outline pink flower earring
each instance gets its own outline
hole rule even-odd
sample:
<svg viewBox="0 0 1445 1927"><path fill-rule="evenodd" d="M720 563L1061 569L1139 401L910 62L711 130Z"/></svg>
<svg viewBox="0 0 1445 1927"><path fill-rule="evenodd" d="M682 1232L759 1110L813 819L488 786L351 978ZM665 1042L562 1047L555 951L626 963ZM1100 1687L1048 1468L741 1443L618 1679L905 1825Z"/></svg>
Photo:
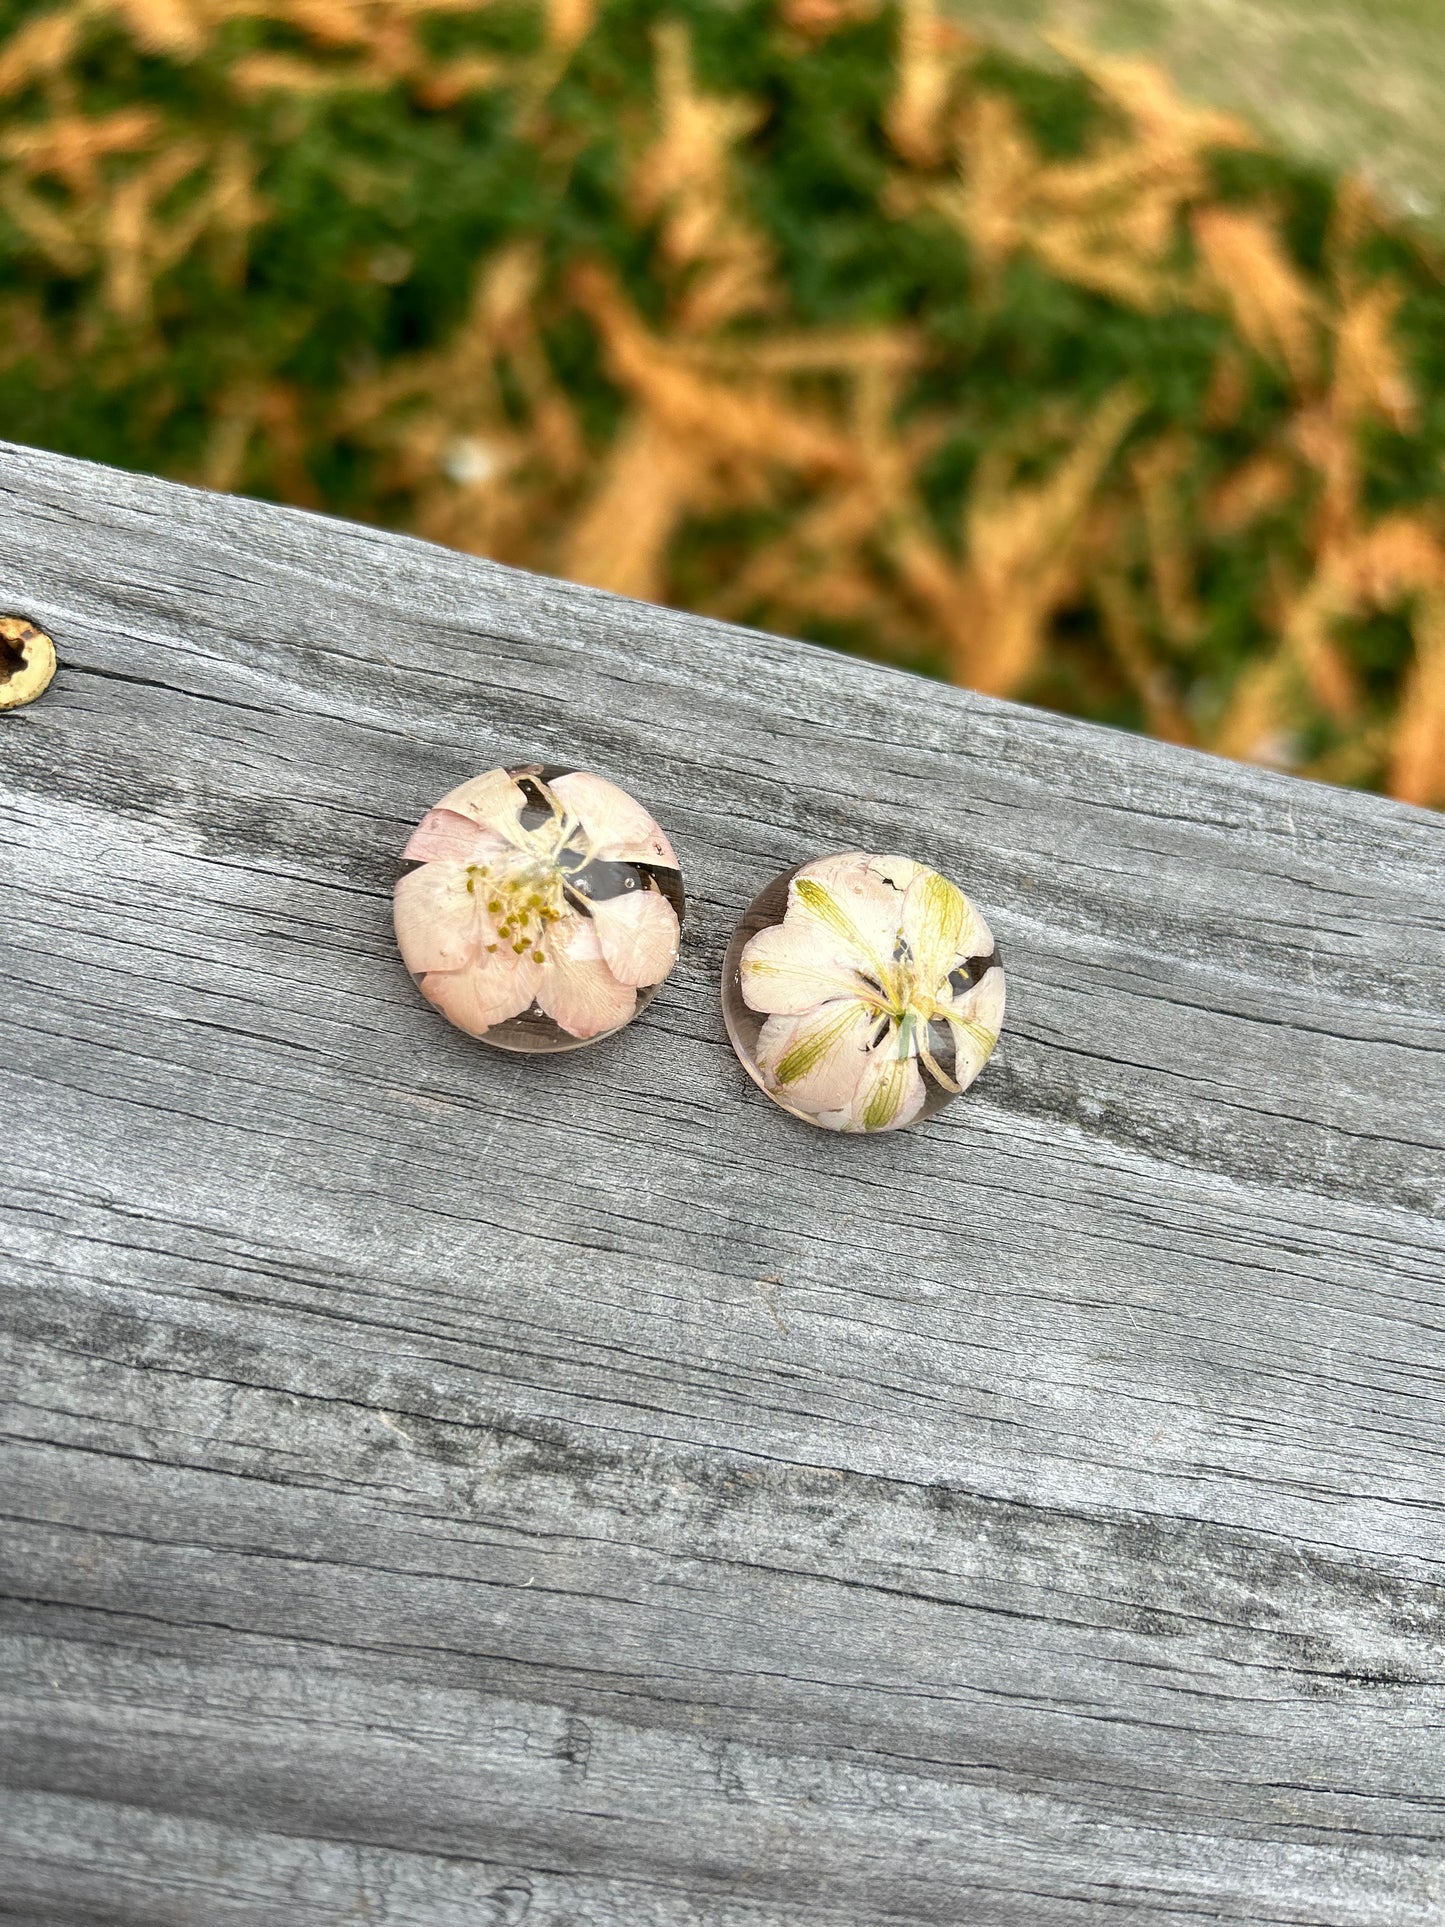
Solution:
<svg viewBox="0 0 1445 1927"><path fill-rule="evenodd" d="M621 1030L647 1004L676 961L685 902L679 865L669 840L647 811L621 788L592 773L535 764L489 771L452 790L422 819L402 854L412 866L396 885L393 916L401 955L425 997L459 1028L502 1049L553 1053L574 1048Z"/></svg>
<svg viewBox="0 0 1445 1927"><path fill-rule="evenodd" d="M852 853L818 859L777 878L754 900L735 933L723 967L723 1007L729 1035L744 1069L778 1105L804 1121L834 1131L868 1133L895 1130L932 1116L974 1081L996 1045L1005 1007L1004 974L992 933L971 901L948 879L910 859Z"/></svg>

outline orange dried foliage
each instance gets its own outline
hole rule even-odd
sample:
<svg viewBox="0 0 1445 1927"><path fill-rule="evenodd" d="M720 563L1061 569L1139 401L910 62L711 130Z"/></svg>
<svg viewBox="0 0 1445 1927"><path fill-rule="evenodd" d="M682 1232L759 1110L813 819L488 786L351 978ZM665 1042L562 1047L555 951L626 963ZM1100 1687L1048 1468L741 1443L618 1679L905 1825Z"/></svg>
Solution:
<svg viewBox="0 0 1445 1927"><path fill-rule="evenodd" d="M1207 192L1206 152L1212 147L1256 145L1248 130L1227 116L1201 112L1181 102L1163 75L1137 63L1099 61L1075 54L1126 123L1079 160L1047 162L1024 128L1016 109L1003 97L979 90L969 102L958 129L960 183L933 196L934 203L967 237L985 274L994 274L1016 253L1028 251L1062 279L1149 313L1188 303L1193 286L1177 264L1183 211Z"/></svg>
<svg viewBox="0 0 1445 1927"><path fill-rule="evenodd" d="M1048 622L1076 595L1089 532L1089 513L1108 465L1141 410L1141 397L1123 388L1107 398L1081 428L1072 447L1043 482L1019 484L1010 458L1001 452L984 457L965 515L966 602L950 620L950 657L957 679L987 693L1006 695L1021 691L1039 666L1045 647Z"/></svg>
<svg viewBox="0 0 1445 1927"><path fill-rule="evenodd" d="M1285 252L1271 223L1258 212L1231 207L1207 207L1196 212L1191 226L1206 270L1214 285L1216 299L1227 307L1242 337L1263 358L1281 365L1299 392L1308 391L1319 368L1320 302Z"/></svg>
<svg viewBox="0 0 1445 1927"><path fill-rule="evenodd" d="M680 334L703 333L744 314L765 311L776 303L769 249L737 207L730 179L731 150L760 124L761 110L750 102L704 95L695 86L686 29L674 21L657 30L657 90L661 124L658 137L633 167L631 197L641 222L661 216L662 259L675 278L673 309Z"/></svg>
<svg viewBox="0 0 1445 1927"><path fill-rule="evenodd" d="M206 0L117 0L116 9L138 43L147 51L192 57L203 51L211 30L225 17L225 6L206 4Z"/></svg>
<svg viewBox="0 0 1445 1927"><path fill-rule="evenodd" d="M546 0L546 29L548 45L555 50L567 51L581 44L592 29L596 16L596 0Z"/></svg>
<svg viewBox="0 0 1445 1927"><path fill-rule="evenodd" d="M328 433L358 439L381 457L381 485L410 500L417 531L439 541L520 564L557 570L579 478L587 466L583 440L571 405L556 381L541 344L536 312L542 272L537 248L521 243L496 255L479 279L467 319L444 351L411 358L352 385L329 415ZM506 400L504 374L515 383L525 402L526 421L516 422Z"/></svg>
<svg viewBox="0 0 1445 1927"><path fill-rule="evenodd" d="M160 117L148 108L130 108L95 117L74 113L60 115L43 122L11 127L0 138L0 155L16 164L16 171L29 179L52 176L77 193L96 192L100 161L111 155L136 152L152 145L160 130Z"/></svg>
<svg viewBox="0 0 1445 1927"><path fill-rule="evenodd" d="M1428 806L1445 807L1445 594L1436 588L1421 600L1415 619L1416 657L1405 683L1391 748L1388 785L1392 794L1404 800Z"/></svg>
<svg viewBox="0 0 1445 1927"><path fill-rule="evenodd" d="M1418 515L1396 514L1357 528L1319 554L1313 576L1304 587L1284 597L1277 646L1245 672L1208 746L1223 754L1286 766L1297 760L1290 751L1291 726L1299 714L1301 688L1340 723L1353 723L1362 708L1357 678L1335 639L1340 623L1403 608L1412 612L1418 655L1406 685L1389 750L1393 792L1415 801L1432 800L1441 793L1445 764L1429 760L1445 737L1445 718L1433 664L1436 636L1430 622L1445 589L1445 546L1439 529Z"/></svg>
<svg viewBox="0 0 1445 1927"><path fill-rule="evenodd" d="M37 82L60 75L74 56L84 22L84 14L78 6L62 12L40 15L18 30L0 52L0 98L9 98Z"/></svg>
<svg viewBox="0 0 1445 1927"><path fill-rule="evenodd" d="M885 117L884 128L895 151L914 167L928 170L941 165L947 155L950 111L961 74L972 52L972 44L954 23L943 18L935 0L900 0L900 28L895 89Z"/></svg>
<svg viewBox="0 0 1445 1927"><path fill-rule="evenodd" d="M1167 669L1151 646L1148 626L1123 570L1103 565L1096 573L1092 582L1099 606L1103 634L1114 656L1138 696L1152 734L1164 740L1191 746L1198 737L1173 685Z"/></svg>
<svg viewBox="0 0 1445 1927"><path fill-rule="evenodd" d="M779 13L784 26L809 41L818 42L855 23L872 18L877 14L881 0L780 0Z"/></svg>
<svg viewBox="0 0 1445 1927"><path fill-rule="evenodd" d="M1248 458L1209 493L1204 512L1204 526L1212 536L1239 535L1262 519L1281 512L1297 497L1300 484L1298 465L1277 449L1264 449Z"/></svg>
<svg viewBox="0 0 1445 1927"><path fill-rule="evenodd" d="M210 5L224 15L261 17L288 27L318 47L321 59L267 52L248 54L232 62L231 77L236 86L250 93L360 91L405 84L420 104L437 110L454 104L470 92L486 90L512 77L508 62L483 56L462 56L446 62L431 55L419 30L429 17L448 12L475 13L479 0L192 0L196 6ZM592 15L582 0L553 9L558 31L585 31ZM151 6L155 0L126 0L126 4Z"/></svg>
<svg viewBox="0 0 1445 1927"><path fill-rule="evenodd" d="M1195 565L1180 488L1192 465L1192 450L1185 436L1175 434L1136 451L1130 467L1138 490L1156 603L1166 637L1177 646L1190 647L1200 638L1205 625L1195 589Z"/></svg>
<svg viewBox="0 0 1445 1927"><path fill-rule="evenodd" d="M32 246L66 276L100 270L103 303L114 319L144 336L156 283L205 238L214 240L233 279L243 269L247 236L266 211L253 190L254 161L242 143L231 135L209 144L193 136L177 137L156 108L133 106L95 115L82 112L69 66L77 57L88 21L110 12L145 49L189 57L202 50L216 24L240 8L225 0L76 0L76 4L29 22L0 53L0 97L41 90L46 111L41 118L17 119L0 136L0 204Z"/></svg>

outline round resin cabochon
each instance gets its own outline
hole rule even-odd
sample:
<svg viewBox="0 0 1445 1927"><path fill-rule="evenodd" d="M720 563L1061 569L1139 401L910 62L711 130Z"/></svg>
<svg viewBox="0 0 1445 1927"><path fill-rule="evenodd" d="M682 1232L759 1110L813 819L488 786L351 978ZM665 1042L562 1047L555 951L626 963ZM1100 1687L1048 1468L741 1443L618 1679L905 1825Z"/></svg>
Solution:
<svg viewBox="0 0 1445 1927"><path fill-rule="evenodd" d="M898 1129L933 1115L974 1081L996 1044L1005 1006L1004 972L986 921L962 891L936 872L907 858L854 852L815 860L775 879L752 903L733 938L724 963L722 995L728 1033L745 1070L776 1103L804 1121L835 1131L869 1133Z"/></svg>
<svg viewBox="0 0 1445 1927"><path fill-rule="evenodd" d="M591 772L534 764L492 770L449 791L423 818L402 852L410 867L395 885L394 916L400 954L424 995L458 1028L501 1048L527 1053L577 1048L622 1028L649 1002L676 962L684 904L681 873L672 845L652 816L626 792Z"/></svg>

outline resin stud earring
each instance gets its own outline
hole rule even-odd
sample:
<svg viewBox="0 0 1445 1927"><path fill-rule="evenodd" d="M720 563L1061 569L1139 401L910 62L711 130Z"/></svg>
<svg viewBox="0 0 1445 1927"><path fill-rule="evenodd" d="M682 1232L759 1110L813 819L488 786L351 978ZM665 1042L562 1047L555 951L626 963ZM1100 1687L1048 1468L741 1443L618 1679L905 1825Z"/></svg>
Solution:
<svg viewBox="0 0 1445 1927"><path fill-rule="evenodd" d="M684 903L681 871L669 840L647 811L628 794L594 773L536 764L491 770L451 791L422 819L402 854L411 867L396 884L394 914L398 948L423 994L457 1027L502 1048L525 1053L573 1049L623 1028L649 1001L676 961Z"/></svg>
<svg viewBox="0 0 1445 1927"><path fill-rule="evenodd" d="M751 904L733 938L723 966L723 1006L729 1036L746 1071L775 1102L801 1120L830 1130L868 1133L898 1129L933 1115L973 1082L995 1047L1005 1008L1004 975L994 940L983 918L963 892L940 874L908 858L850 853L818 859L776 878Z"/></svg>

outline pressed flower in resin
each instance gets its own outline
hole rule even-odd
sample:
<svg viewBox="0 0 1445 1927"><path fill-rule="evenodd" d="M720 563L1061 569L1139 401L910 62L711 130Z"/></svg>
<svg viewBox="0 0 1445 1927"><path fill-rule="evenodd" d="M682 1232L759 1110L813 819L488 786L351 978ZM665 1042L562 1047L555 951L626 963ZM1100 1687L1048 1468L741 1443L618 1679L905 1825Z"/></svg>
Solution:
<svg viewBox="0 0 1445 1927"><path fill-rule="evenodd" d="M973 1082L994 1049L1005 1010L1004 974L992 935L973 903L947 878L907 858L852 853L820 859L776 880L751 906L735 936L724 967L723 999L728 1031L744 1067L767 1094L797 1117L829 1130L868 1133L898 1129L931 1115Z"/></svg>
<svg viewBox="0 0 1445 1927"><path fill-rule="evenodd" d="M422 819L402 854L414 865L395 886L394 917L401 955L425 996L458 1028L502 1047L526 1052L570 1049L620 1029L645 1005L676 962L684 902L680 869L668 838L644 808L625 792L594 773L535 765L489 771L451 791Z"/></svg>

